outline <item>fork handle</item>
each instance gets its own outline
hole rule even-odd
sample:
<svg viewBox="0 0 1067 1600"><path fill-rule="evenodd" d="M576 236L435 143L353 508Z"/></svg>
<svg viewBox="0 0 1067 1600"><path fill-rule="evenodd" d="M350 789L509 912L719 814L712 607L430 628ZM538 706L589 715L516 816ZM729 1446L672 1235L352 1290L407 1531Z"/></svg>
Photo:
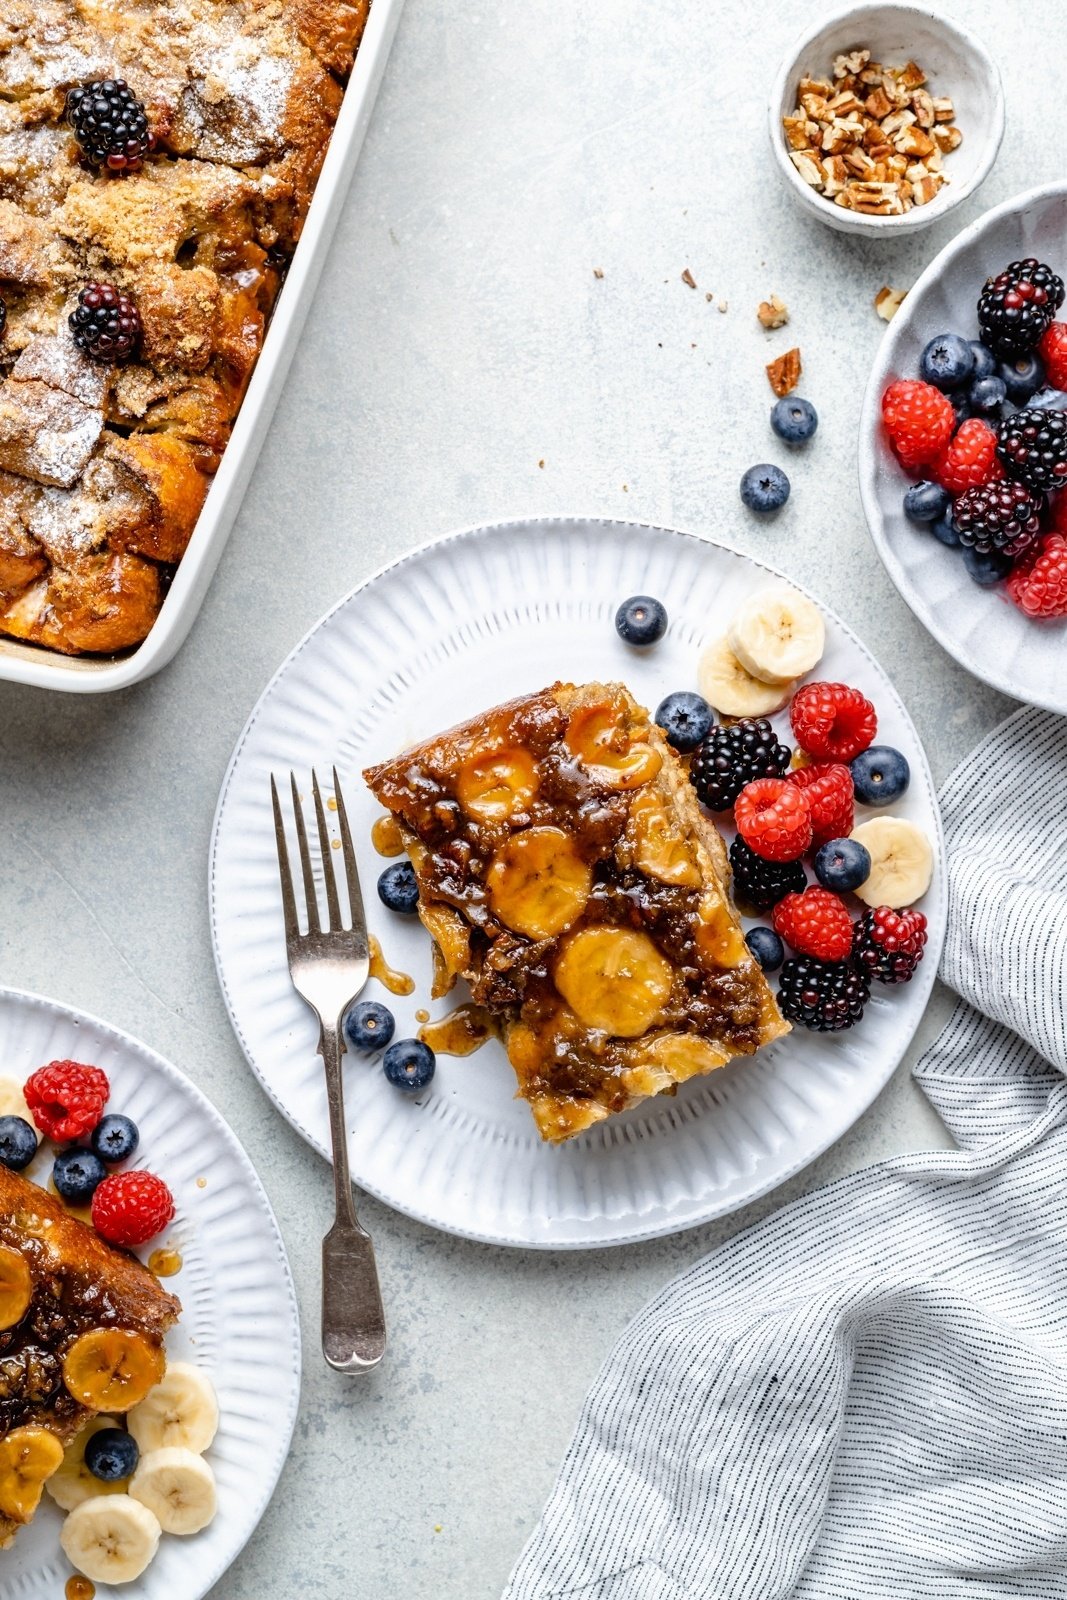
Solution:
<svg viewBox="0 0 1067 1600"><path fill-rule="evenodd" d="M369 1370L379 1363L385 1349L385 1322L372 1240L357 1220L350 1177L341 1061L346 1049L339 1019L333 1026L323 1023L319 1049L324 1064L331 1131L336 1211L334 1223L322 1242L322 1351L328 1363L341 1372L355 1373Z"/></svg>

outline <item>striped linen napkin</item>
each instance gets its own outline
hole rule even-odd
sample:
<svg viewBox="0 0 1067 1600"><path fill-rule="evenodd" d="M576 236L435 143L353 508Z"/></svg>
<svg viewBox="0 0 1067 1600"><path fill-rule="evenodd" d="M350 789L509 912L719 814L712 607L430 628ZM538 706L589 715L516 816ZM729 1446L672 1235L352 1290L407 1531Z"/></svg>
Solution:
<svg viewBox="0 0 1067 1600"><path fill-rule="evenodd" d="M905 1155L832 1183L739 1235L669 1285L625 1332L593 1387L546 1510L509 1581L505 1600L581 1595L582 1600L818 1600L995 1600L1067 1594L1067 721L1026 708L1006 721L957 769L941 796L949 857L951 917L941 976L962 997L948 1026L916 1068L916 1077L957 1140L958 1151Z"/></svg>

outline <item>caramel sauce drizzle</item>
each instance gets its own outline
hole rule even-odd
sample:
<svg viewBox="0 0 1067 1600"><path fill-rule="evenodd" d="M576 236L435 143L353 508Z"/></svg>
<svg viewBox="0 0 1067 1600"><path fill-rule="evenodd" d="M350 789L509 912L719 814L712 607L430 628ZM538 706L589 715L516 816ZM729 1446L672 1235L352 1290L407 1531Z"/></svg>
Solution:
<svg viewBox="0 0 1067 1600"><path fill-rule="evenodd" d="M371 839L376 852L385 857L396 857L403 853L404 848L398 822L390 812L375 820L371 830Z"/></svg>
<svg viewBox="0 0 1067 1600"><path fill-rule="evenodd" d="M497 1024L488 1010L473 1003L465 1003L434 1023L426 1023L418 1029L418 1038L437 1053L459 1057L471 1055L497 1033Z"/></svg>
<svg viewBox="0 0 1067 1600"><path fill-rule="evenodd" d="M407 995L413 992L415 985L414 979L410 976L394 969L385 960L379 940L371 934L368 941L370 960L370 976L379 980L389 992L395 995Z"/></svg>
<svg viewBox="0 0 1067 1600"><path fill-rule="evenodd" d="M147 1265L150 1271L158 1278L166 1278L174 1276L181 1271L183 1264L183 1259L180 1253L172 1248L161 1247L154 1250L149 1256Z"/></svg>

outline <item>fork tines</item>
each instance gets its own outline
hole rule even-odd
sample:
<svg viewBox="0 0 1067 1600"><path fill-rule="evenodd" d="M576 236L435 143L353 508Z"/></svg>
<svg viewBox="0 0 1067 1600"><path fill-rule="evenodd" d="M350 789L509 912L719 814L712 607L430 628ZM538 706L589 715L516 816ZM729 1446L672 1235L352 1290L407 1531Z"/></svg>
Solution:
<svg viewBox="0 0 1067 1600"><path fill-rule="evenodd" d="M352 931L366 939L365 916L352 838L337 771L335 766L332 773L340 839L340 852L344 863L348 902L348 921L343 920L333 859L334 852L317 774L312 771L312 793L317 827L319 860L325 888L327 919L323 924L302 802L294 772L289 774L306 913L307 933L302 935L284 821L276 778L271 774L271 789L287 943L313 935Z"/></svg>

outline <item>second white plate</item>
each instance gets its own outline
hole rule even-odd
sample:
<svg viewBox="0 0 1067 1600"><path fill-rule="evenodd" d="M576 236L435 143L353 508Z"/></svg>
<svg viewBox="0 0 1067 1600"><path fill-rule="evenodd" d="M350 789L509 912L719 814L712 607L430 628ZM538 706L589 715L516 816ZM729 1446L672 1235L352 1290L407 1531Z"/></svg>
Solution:
<svg viewBox="0 0 1067 1600"><path fill-rule="evenodd" d="M220 1407L220 1429L207 1455L218 1484L218 1515L202 1533L186 1537L163 1535L155 1558L133 1587L97 1586L97 1599L133 1593L141 1600L196 1600L212 1587L243 1547L263 1515L286 1459L301 1391L299 1321L287 1258L273 1213L245 1153L217 1111L183 1074L142 1044L97 1019L32 994L0 988L0 1058L3 1074L22 1080L49 1060L70 1058L101 1067L111 1083L110 1109L132 1116L141 1133L136 1163L161 1175L176 1196L177 1216L158 1243L176 1249L184 1265L164 1286L182 1300L182 1317L166 1338L168 1354L203 1367L215 1385ZM64 1515L45 1493L35 1519L0 1556L0 1600L57 1600L71 1571L58 1541Z"/></svg>
<svg viewBox="0 0 1067 1600"><path fill-rule="evenodd" d="M767 581L771 570L734 551L690 535L644 525L576 519L544 519L470 530L433 543L385 570L348 596L309 633L264 692L238 744L220 796L210 866L211 923L218 971L233 1025L254 1071L286 1117L322 1153L328 1150L327 1110L314 1021L291 987L286 967L269 786L270 774L338 768L354 832L369 923L392 965L416 978L414 994L395 998L373 980L364 995L385 1000L397 1015L397 1037L415 1034L417 1008L430 1006L430 944L420 924L385 911L373 890L383 863L369 836L380 809L361 781L362 768L499 701L559 680L621 679L650 708L671 690L694 687L697 656L747 594ZM824 607L828 644L818 675L856 684L875 702L880 740L904 751L914 774L908 795L893 810L922 824L935 844L935 881L922 906L931 927L927 957L910 986L876 992L859 1029L834 1036L794 1033L752 1058L682 1086L676 1097L652 1100L556 1149L542 1144L501 1047L493 1041L468 1059L441 1058L430 1090L413 1099L389 1087L376 1061L345 1058L352 1175L360 1185L402 1211L452 1232L501 1244L560 1248L610 1244L675 1231L737 1208L800 1169L846 1131L886 1082L911 1039L932 987L944 928L943 852L933 783L917 735L889 679L855 635ZM632 651L619 640L612 621L621 599L641 591L659 596L672 619L666 637L651 651Z"/></svg>

